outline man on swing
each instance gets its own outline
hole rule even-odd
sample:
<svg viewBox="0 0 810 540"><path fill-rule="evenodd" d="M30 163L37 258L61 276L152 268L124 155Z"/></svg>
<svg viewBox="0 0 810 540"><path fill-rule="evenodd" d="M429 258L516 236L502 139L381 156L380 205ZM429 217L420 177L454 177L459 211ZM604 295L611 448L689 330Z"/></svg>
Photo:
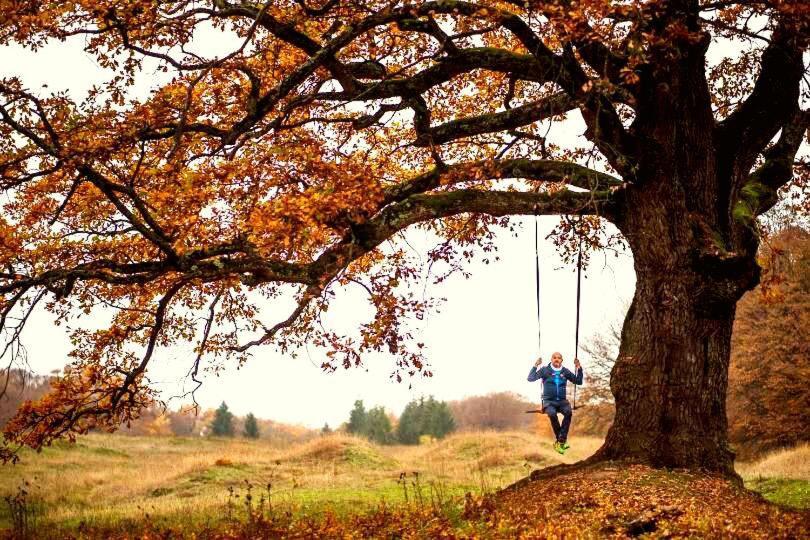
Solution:
<svg viewBox="0 0 810 540"><path fill-rule="evenodd" d="M562 365L563 359L559 352L553 352L550 364L540 367L543 362L542 357L538 358L528 375L528 381L533 382L537 380L542 380L543 386L541 400L543 412L548 415L556 438L554 448L558 453L562 454L570 447L567 443L567 437L572 417L572 408L566 397L566 390L567 380L576 385L583 385L583 371L579 361L576 357L574 361L576 375ZM557 416L558 412L563 414L563 422L561 427Z"/></svg>

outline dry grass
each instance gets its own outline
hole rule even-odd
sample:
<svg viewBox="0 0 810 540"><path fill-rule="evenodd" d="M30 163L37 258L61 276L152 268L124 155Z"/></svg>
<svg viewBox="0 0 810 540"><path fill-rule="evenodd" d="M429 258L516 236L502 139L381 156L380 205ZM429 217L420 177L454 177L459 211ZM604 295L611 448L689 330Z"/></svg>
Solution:
<svg viewBox="0 0 810 540"><path fill-rule="evenodd" d="M775 477L789 479L810 481L810 443L804 443L793 448L775 451L759 461L748 463L737 463L736 467L741 476L748 478L758 477L767 478Z"/></svg>
<svg viewBox="0 0 810 540"><path fill-rule="evenodd" d="M74 445L59 444L38 454L24 453L22 464L0 468L0 496L12 493L23 480L31 481L33 498L42 503L41 521L74 529L82 522L93 527L146 520L160 524L209 525L223 518L228 510L229 488L244 495L247 481L253 485L254 501L260 496L268 497L274 508L286 508L299 513L316 514L331 510L339 513L357 513L379 506L380 502L397 504L420 489L459 499L467 492L478 493L496 490L523 477L535 468L578 461L592 454L602 442L596 438L573 437L569 452L563 457L552 450L551 440L526 432L479 432L453 434L446 439L420 446L378 446L358 437L335 434L283 448L266 442L240 439L161 438L91 434ZM759 462L739 464L738 469L746 479L769 477L787 479L795 484L767 485L760 490L774 489L774 500L801 506L810 476L810 444L776 453ZM0 528L8 519L6 508L0 506ZM760 489L753 479L750 486Z"/></svg>
<svg viewBox="0 0 810 540"><path fill-rule="evenodd" d="M223 514L230 487L243 492L248 481L261 493L268 493L272 503L312 511L327 509L356 511L375 506L381 501L398 502L405 496L399 474L418 472L425 486L441 485L449 496L496 489L526 475L531 468L582 459L598 447L598 439L574 438L570 452L564 457L552 451L551 441L524 432L477 432L452 435L446 439L423 446L379 446L357 437L333 434L282 449L262 441L238 439L209 439L154 437L132 437L97 434L87 435L74 445L58 444L38 454L26 453L18 466L0 468L0 494L10 494L22 480L31 480L33 496L43 503L43 521L73 526L83 523L99 525L129 520L138 521L149 515L152 520L192 519L201 522ZM0 519L7 519L4 508L0 508ZM530 464L524 456L532 456Z"/></svg>

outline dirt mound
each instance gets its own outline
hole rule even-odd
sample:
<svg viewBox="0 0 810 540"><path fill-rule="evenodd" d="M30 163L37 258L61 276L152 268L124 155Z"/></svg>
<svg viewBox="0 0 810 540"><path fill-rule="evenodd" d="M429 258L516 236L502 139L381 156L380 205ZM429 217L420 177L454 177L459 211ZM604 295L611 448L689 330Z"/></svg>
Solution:
<svg viewBox="0 0 810 540"><path fill-rule="evenodd" d="M528 433L514 432L475 432L454 434L425 448L422 459L468 462L484 468L529 463L535 466L576 461L575 457L562 457L553 451L550 442L538 438ZM590 448L590 440L586 443ZM585 456L577 455L580 459Z"/></svg>
<svg viewBox="0 0 810 540"><path fill-rule="evenodd" d="M396 462L380 453L375 446L362 439L354 437L336 435L316 439L292 448L278 459L282 461L308 463L314 462L325 463L340 463L360 467L382 468L396 466Z"/></svg>
<svg viewBox="0 0 810 540"><path fill-rule="evenodd" d="M642 465L603 464L586 468L563 468L557 475L535 474L536 480L522 482L491 497L482 499L468 516L483 519L492 528L509 536L599 538L609 537L624 538L647 534L646 538L801 538L810 537L810 512L791 510L769 503L755 493L746 490L737 483L721 477L701 475L693 472L656 470Z"/></svg>
<svg viewBox="0 0 810 540"><path fill-rule="evenodd" d="M480 432L478 433L462 433L450 436L435 443L427 448L427 454L438 457L443 456L459 458L470 460L479 459L495 452L506 452L517 457L536 447L536 443L529 434L513 433L498 433Z"/></svg>

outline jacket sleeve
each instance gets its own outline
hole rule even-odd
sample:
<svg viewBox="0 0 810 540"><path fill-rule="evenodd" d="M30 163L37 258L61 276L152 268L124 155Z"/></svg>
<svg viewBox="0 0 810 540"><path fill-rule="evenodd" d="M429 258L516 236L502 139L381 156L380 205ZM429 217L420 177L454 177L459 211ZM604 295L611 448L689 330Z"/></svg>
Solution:
<svg viewBox="0 0 810 540"><path fill-rule="evenodd" d="M532 367L527 378L528 382L533 382L541 378L541 370L538 370L536 366L532 366Z"/></svg>
<svg viewBox="0 0 810 540"><path fill-rule="evenodd" d="M567 379L571 382L576 385L583 385L584 374L583 370L580 366L577 370L576 375L568 369L564 369L563 373L566 379Z"/></svg>

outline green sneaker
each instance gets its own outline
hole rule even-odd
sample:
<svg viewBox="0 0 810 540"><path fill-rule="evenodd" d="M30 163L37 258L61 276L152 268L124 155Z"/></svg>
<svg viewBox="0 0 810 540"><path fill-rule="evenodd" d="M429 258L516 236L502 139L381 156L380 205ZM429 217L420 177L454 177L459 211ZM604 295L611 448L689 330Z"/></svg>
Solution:
<svg viewBox="0 0 810 540"><path fill-rule="evenodd" d="M559 454L563 454L565 453L565 449L561 443L559 442L555 442L554 445L554 450L558 452Z"/></svg>
<svg viewBox="0 0 810 540"><path fill-rule="evenodd" d="M563 450L568 450L570 447L571 446L566 443L568 442L565 442L561 443L561 448L562 446Z"/></svg>

